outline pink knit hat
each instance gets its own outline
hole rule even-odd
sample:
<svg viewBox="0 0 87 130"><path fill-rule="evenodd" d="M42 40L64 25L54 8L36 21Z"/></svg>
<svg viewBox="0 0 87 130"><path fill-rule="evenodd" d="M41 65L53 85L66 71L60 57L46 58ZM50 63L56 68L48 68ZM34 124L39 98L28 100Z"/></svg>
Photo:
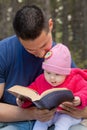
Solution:
<svg viewBox="0 0 87 130"><path fill-rule="evenodd" d="M63 75L67 75L70 74L71 68L71 55L69 49L64 45L60 43L57 44L57 45L53 47L50 51L46 53L45 58L45 60L42 65L42 68L50 72L52 72Z"/></svg>

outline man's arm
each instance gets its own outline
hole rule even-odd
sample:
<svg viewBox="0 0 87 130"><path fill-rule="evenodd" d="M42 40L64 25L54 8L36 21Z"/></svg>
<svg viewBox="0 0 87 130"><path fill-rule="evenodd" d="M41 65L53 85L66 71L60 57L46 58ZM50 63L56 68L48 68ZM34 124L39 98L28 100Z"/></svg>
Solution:
<svg viewBox="0 0 87 130"><path fill-rule="evenodd" d="M13 122L18 121L33 120L47 121L50 120L52 118L55 111L56 110L51 110L49 113L49 110L42 110L35 108L37 107L32 107L27 109L23 109L17 106L15 106L7 104L0 103L0 122Z"/></svg>
<svg viewBox="0 0 87 130"><path fill-rule="evenodd" d="M83 109L79 109L75 107L74 106L73 104L69 102L65 102L63 105L63 110L59 110L60 113L68 114L69 115L76 118L87 118L87 107L86 107Z"/></svg>
<svg viewBox="0 0 87 130"><path fill-rule="evenodd" d="M26 109L21 108L17 106L12 105L3 103L0 103L0 122L13 122L18 121L33 120L46 121L50 120L53 116L56 110L54 109L50 111L46 109L41 110L35 107L31 107ZM0 97L2 97L4 90L4 88L5 84L0 84Z"/></svg>

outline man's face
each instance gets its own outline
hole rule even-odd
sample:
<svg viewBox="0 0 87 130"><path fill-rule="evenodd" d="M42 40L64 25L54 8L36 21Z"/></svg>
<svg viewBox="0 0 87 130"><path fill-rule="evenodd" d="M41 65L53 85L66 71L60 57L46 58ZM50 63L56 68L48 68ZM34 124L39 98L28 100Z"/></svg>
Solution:
<svg viewBox="0 0 87 130"><path fill-rule="evenodd" d="M42 31L41 35L37 38L34 40L24 40L20 38L19 39L21 43L24 47L26 50L27 51L37 57L42 58L43 58L46 53L52 46L52 38L51 31L49 31L49 33L44 32L46 31Z"/></svg>

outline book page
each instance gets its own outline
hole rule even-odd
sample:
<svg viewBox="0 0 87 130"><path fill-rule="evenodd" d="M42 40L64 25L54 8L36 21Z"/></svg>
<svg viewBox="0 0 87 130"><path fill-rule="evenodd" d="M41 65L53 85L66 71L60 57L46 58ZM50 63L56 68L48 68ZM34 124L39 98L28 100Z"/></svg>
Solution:
<svg viewBox="0 0 87 130"><path fill-rule="evenodd" d="M22 86L18 85L16 85L14 86L9 89L8 88L8 92L12 93L13 95L17 97L19 95L20 95L32 100L32 101L37 100L38 100L39 96L39 94L34 90L33 89Z"/></svg>
<svg viewBox="0 0 87 130"><path fill-rule="evenodd" d="M53 89L49 89L45 91L41 94L40 99L46 95L52 92L63 90L69 90L66 88L51 88Z"/></svg>

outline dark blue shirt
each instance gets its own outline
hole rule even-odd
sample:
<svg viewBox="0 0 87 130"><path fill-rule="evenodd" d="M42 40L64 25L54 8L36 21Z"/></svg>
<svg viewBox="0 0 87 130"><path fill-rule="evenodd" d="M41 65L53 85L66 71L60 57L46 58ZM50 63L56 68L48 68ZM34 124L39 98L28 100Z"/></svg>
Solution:
<svg viewBox="0 0 87 130"><path fill-rule="evenodd" d="M4 94L1 100L3 102L11 104L16 104L15 97L11 94L7 92L7 89L14 85L20 85L27 86L33 82L38 75L40 75L43 71L41 65L42 67L42 64L43 58L40 58L36 57L25 50L16 36L12 36L12 37L7 38L1 41L0 42L0 83L5 83L5 89ZM71 67L75 67L75 65L73 61ZM53 42L53 46L55 43L56 42Z"/></svg>

